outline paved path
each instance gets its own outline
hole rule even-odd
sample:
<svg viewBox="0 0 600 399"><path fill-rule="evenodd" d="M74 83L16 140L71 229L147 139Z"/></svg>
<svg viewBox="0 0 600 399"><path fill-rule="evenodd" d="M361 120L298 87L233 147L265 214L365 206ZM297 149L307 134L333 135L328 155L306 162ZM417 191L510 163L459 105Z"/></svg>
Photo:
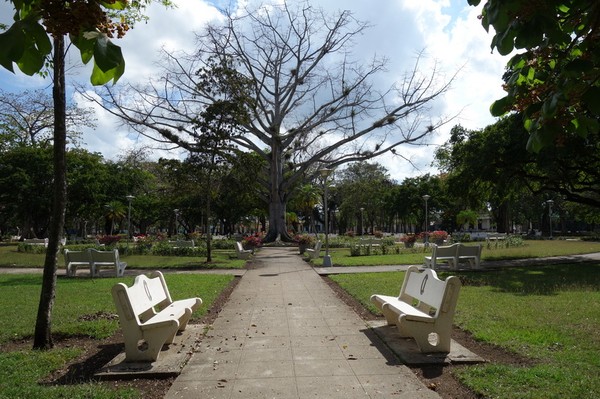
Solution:
<svg viewBox="0 0 600 399"><path fill-rule="evenodd" d="M314 270L298 256L296 248L263 248L256 255L251 269L246 272L206 336L167 394L166 399L183 398L345 398L440 398L436 393L426 388L411 371L396 358L353 310L340 301Z"/></svg>

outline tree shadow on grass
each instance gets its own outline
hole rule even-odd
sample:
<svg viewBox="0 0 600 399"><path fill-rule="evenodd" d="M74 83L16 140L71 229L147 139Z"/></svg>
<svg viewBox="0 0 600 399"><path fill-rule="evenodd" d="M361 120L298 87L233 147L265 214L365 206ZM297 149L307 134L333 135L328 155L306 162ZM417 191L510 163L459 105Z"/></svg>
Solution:
<svg viewBox="0 0 600 399"><path fill-rule="evenodd" d="M600 263L575 263L573 264L565 264L542 266L514 267L482 272L463 272L455 273L461 280L464 286L490 286L498 291L523 295L556 295L559 291L574 290L600 290Z"/></svg>

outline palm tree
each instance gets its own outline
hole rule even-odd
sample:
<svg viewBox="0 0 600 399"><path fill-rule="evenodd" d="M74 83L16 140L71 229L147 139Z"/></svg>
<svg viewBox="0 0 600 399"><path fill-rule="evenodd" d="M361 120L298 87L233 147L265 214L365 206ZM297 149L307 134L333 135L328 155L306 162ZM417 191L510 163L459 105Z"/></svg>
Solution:
<svg viewBox="0 0 600 399"><path fill-rule="evenodd" d="M110 235L113 235L114 228L115 222L121 222L125 218L126 212L126 206L122 203L118 201L112 201L104 205L106 211L105 216L107 222L107 226L110 222Z"/></svg>

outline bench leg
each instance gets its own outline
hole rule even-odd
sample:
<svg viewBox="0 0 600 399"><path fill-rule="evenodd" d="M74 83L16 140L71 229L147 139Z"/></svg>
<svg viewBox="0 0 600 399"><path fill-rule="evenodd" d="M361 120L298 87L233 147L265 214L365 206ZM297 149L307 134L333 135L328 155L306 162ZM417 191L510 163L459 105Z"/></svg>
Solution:
<svg viewBox="0 0 600 399"><path fill-rule="evenodd" d="M414 339L422 353L449 353L450 351L451 338L449 329L436 329L435 324L429 323L409 322L405 320L404 321L401 315L398 319L397 327L402 337L410 337Z"/></svg>
<svg viewBox="0 0 600 399"><path fill-rule="evenodd" d="M178 322L172 319L171 323L166 324L152 328L153 326L142 331L142 339L140 339L140 334L129 334L124 330L126 362L153 362L157 360L162 349L163 345L172 343L175 335L178 329ZM142 343L139 341L145 341Z"/></svg>

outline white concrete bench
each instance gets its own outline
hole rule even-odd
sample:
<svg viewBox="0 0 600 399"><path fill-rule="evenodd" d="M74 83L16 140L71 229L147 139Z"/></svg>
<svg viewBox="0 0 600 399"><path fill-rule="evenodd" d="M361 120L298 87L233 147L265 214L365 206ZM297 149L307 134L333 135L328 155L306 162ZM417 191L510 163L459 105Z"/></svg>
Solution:
<svg viewBox="0 0 600 399"><path fill-rule="evenodd" d="M473 246L469 246L461 244L459 244L457 259L455 263L458 267L458 264L467 261L472 269L479 269L480 267L482 248L481 244Z"/></svg>
<svg viewBox="0 0 600 399"><path fill-rule="evenodd" d="M33 239L24 239L23 242L24 244L33 245L44 245L46 248L48 245L48 238L41 239L35 238L31 238Z"/></svg>
<svg viewBox="0 0 600 399"><path fill-rule="evenodd" d="M123 276L127 263L120 261L119 254L118 250L116 249L109 251L101 251L94 249L89 249L89 257L91 273L92 277L97 275L101 267L107 267L114 268L116 273L117 277Z"/></svg>
<svg viewBox="0 0 600 399"><path fill-rule="evenodd" d="M195 242L192 240L178 240L174 241L168 241L168 243L172 245L175 248L185 248L183 247L190 248L194 248L195 246Z"/></svg>
<svg viewBox="0 0 600 399"><path fill-rule="evenodd" d="M66 275L69 277L75 277L77 271L77 267L80 266L89 267L91 272L91 264L90 259L89 250L81 251L73 251L65 249L63 253L64 255L66 271Z"/></svg>
<svg viewBox="0 0 600 399"><path fill-rule="evenodd" d="M250 250L244 250L241 242L236 240L235 245L236 252L238 259L248 259L252 255L252 251Z"/></svg>
<svg viewBox="0 0 600 399"><path fill-rule="evenodd" d="M152 362L157 360L164 345L172 343L177 332L185 329L193 313L202 303L201 298L195 298L173 301L168 290L164 277L161 272L156 271L149 276L137 275L131 288L121 282L112 287L112 295L119 317L119 322L123 332L125 344L126 362Z"/></svg>
<svg viewBox="0 0 600 399"><path fill-rule="evenodd" d="M486 238L488 239L486 240L493 241L504 240L507 238L507 234L505 233L488 233Z"/></svg>
<svg viewBox="0 0 600 399"><path fill-rule="evenodd" d="M364 246L381 246L383 239L379 238L360 238L359 243L359 245Z"/></svg>
<svg viewBox="0 0 600 399"><path fill-rule="evenodd" d="M413 337L422 353L450 352L452 324L461 284L459 278L455 276L448 277L445 281L440 280L434 270L429 269L419 272L418 266L409 266L399 296L397 297L376 294L371 296L371 301L382 311L389 325L396 325L402 337Z"/></svg>
<svg viewBox="0 0 600 399"><path fill-rule="evenodd" d="M435 269L439 261L440 262L447 262L451 268L456 268L457 264L458 248L460 244L453 244L449 246L439 246L432 243L432 256L425 256L424 262L424 266L433 269Z"/></svg>
<svg viewBox="0 0 600 399"><path fill-rule="evenodd" d="M322 243L319 239L315 244L315 248L307 248L305 252L307 252L306 253L310 259L314 259L319 258L322 245Z"/></svg>

